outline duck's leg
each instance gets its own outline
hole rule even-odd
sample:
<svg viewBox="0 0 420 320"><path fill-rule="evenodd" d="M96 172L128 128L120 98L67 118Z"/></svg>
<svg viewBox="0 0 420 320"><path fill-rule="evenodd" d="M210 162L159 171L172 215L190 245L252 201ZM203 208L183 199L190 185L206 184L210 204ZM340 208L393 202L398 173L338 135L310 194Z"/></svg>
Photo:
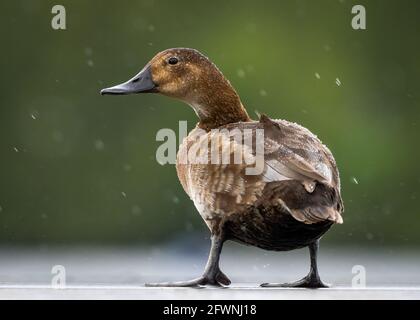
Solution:
<svg viewBox="0 0 420 320"><path fill-rule="evenodd" d="M310 257L311 264L310 266L310 270L307 276L295 282L289 283L265 283L260 286L265 287L284 287L317 288L325 288L329 286L325 284L321 281L318 271L317 262L317 255L319 247L319 239L309 245Z"/></svg>
<svg viewBox="0 0 420 320"><path fill-rule="evenodd" d="M200 277L192 280L175 282L156 283L146 284L146 286L151 287L190 287L210 285L216 286L229 285L231 282L227 276L220 270L219 265L220 254L221 254L223 244L225 239L224 239L223 235L217 235L215 234L211 236L211 247L208 259L203 275Z"/></svg>

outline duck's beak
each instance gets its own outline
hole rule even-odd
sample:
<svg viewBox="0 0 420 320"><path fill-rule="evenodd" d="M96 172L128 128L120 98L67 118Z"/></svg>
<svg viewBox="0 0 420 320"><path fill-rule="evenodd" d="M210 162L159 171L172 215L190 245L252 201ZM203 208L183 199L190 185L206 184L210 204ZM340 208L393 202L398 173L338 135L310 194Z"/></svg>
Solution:
<svg viewBox="0 0 420 320"><path fill-rule="evenodd" d="M120 95L138 93L144 93L157 92L157 85L153 82L152 77L150 65L146 65L138 74L128 81L124 83L112 87L106 88L101 90L101 95L109 94L112 95Z"/></svg>

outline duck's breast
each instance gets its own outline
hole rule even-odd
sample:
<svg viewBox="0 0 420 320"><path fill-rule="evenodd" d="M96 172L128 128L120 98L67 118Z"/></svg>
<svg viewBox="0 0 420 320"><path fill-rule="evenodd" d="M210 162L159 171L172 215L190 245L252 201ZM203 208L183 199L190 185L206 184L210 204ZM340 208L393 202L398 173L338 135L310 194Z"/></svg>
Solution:
<svg viewBox="0 0 420 320"><path fill-rule="evenodd" d="M265 183L260 175L246 175L246 169L255 166L255 156L251 148L232 139L229 132L221 130L214 130L210 132L201 132L196 128L184 140L179 149L177 160L177 173L184 190L192 200L203 219L211 227L212 221L218 221L234 213L243 211L245 207L254 204L264 187ZM242 161L234 161L239 154Z"/></svg>

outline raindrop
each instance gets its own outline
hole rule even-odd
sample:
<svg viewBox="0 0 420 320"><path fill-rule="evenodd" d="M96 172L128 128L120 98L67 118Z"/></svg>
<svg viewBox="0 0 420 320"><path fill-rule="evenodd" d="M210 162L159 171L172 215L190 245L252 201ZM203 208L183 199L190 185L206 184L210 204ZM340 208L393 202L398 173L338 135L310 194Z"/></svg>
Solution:
<svg viewBox="0 0 420 320"><path fill-rule="evenodd" d="M88 61L86 62L89 67L93 67L94 65L94 64L93 60L89 59L90 60L86 60Z"/></svg>
<svg viewBox="0 0 420 320"><path fill-rule="evenodd" d="M95 149L99 151L104 149L105 146L103 141L101 140L95 140L94 145Z"/></svg>
<svg viewBox="0 0 420 320"><path fill-rule="evenodd" d="M136 216L140 215L141 213L141 208L137 205L133 205L131 209L131 213Z"/></svg>
<svg viewBox="0 0 420 320"><path fill-rule="evenodd" d="M122 190L121 194L125 199L127 196L127 194L123 191Z"/></svg>
<svg viewBox="0 0 420 320"><path fill-rule="evenodd" d="M263 97L267 96L267 92L263 89L262 88L259 92L259 94Z"/></svg>
<svg viewBox="0 0 420 320"><path fill-rule="evenodd" d="M238 69L237 72L238 77L243 78L245 77L245 71L242 69Z"/></svg>
<svg viewBox="0 0 420 320"><path fill-rule="evenodd" d="M19 149L17 147L13 147L13 149L15 152L19 152Z"/></svg>
<svg viewBox="0 0 420 320"><path fill-rule="evenodd" d="M154 25L150 25L149 24L148 29L150 32L154 32L155 30L155 26Z"/></svg>
<svg viewBox="0 0 420 320"><path fill-rule="evenodd" d="M352 183L357 184L355 185L359 184L359 183L356 177L352 177L351 179Z"/></svg>
<svg viewBox="0 0 420 320"><path fill-rule="evenodd" d="M335 82L337 86L341 86L341 82L339 78L338 79L337 77Z"/></svg>
<svg viewBox="0 0 420 320"><path fill-rule="evenodd" d="M321 78L320 74L316 72L315 75L316 78L319 79Z"/></svg>
<svg viewBox="0 0 420 320"><path fill-rule="evenodd" d="M84 50L86 56L91 56L93 52L92 48L88 47L87 46Z"/></svg>

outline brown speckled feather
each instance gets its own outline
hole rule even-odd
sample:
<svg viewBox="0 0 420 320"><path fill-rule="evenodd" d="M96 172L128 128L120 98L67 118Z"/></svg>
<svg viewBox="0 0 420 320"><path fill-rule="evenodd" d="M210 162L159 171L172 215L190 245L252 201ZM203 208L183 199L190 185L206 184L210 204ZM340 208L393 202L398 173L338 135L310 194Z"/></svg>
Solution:
<svg viewBox="0 0 420 320"><path fill-rule="evenodd" d="M234 219L232 217L248 214L252 208L263 207L282 208L277 211L279 216L289 215L295 220L305 224L315 224L326 221L342 223L341 215L343 208L340 193L340 182L337 168L330 151L308 130L298 125L282 120L271 120L265 116L261 116L260 122L248 122L228 124L219 129L238 129L255 134L255 129L264 129L264 173L254 176L245 174L245 169L254 164L183 164L181 157L185 157L186 151L198 144L194 139L186 138L180 149L177 167L178 175L185 190L194 202L201 215L211 229L214 221ZM253 145L244 145L235 143L229 134L218 133L219 141L224 141L223 146L229 145L232 153L239 148L244 156L250 158L255 157L255 139ZM206 133L214 137L215 133ZM225 143L230 140L230 144Z"/></svg>

